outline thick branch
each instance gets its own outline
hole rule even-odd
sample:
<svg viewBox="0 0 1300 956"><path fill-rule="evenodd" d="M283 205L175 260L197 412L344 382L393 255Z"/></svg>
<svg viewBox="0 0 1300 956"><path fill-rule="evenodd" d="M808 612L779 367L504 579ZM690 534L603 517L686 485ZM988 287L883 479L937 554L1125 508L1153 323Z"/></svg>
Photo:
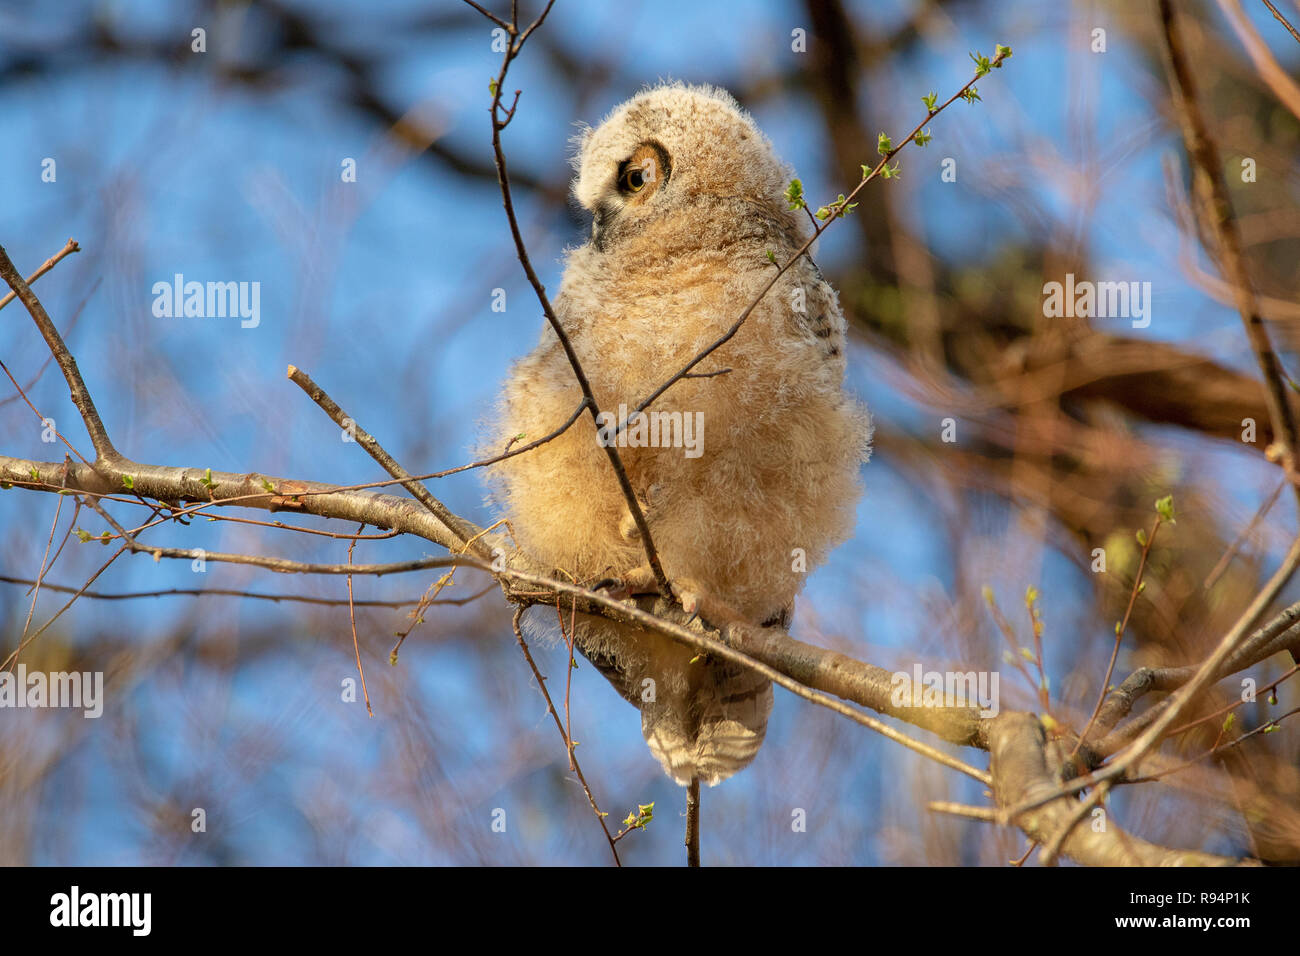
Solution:
<svg viewBox="0 0 1300 956"><path fill-rule="evenodd" d="M125 494L128 476L135 495L178 504L186 501L217 505L230 505L272 511L289 511L345 520L412 534L452 550L461 540L417 501L397 496L350 490L338 490L336 485L268 476L256 473L228 473L190 467L169 467L136 463L120 457L114 463L97 468L73 462L42 462L0 455L0 484L56 493L64 490L98 496Z"/></svg>
<svg viewBox="0 0 1300 956"><path fill-rule="evenodd" d="M995 720L990 727L989 742L995 797L1001 807L1035 803L1045 796L1058 794L1050 753L1059 745L1047 741L1042 726L1032 714L1008 713ZM1230 858L1188 850L1175 850L1155 845L1123 832L1109 819L1103 831L1097 832L1090 826L1076 826L1063 841L1062 851L1081 863L1099 866L1228 866L1241 862ZM1028 836L1046 846L1068 826L1077 812L1078 804L1073 796L1056 796L1015 816L1012 821Z"/></svg>

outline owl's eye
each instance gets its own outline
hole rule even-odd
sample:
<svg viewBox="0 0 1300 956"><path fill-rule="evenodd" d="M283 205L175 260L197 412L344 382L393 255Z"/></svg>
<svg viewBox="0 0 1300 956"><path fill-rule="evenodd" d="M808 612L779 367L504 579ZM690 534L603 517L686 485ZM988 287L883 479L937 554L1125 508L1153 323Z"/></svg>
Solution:
<svg viewBox="0 0 1300 956"><path fill-rule="evenodd" d="M623 191L634 193L641 191L647 183L646 168L639 166L630 166L623 171L619 181L619 186Z"/></svg>
<svg viewBox="0 0 1300 956"><path fill-rule="evenodd" d="M643 203L664 186L670 174L668 155L662 146L654 141L641 144L618 168L616 179L617 190L630 202Z"/></svg>

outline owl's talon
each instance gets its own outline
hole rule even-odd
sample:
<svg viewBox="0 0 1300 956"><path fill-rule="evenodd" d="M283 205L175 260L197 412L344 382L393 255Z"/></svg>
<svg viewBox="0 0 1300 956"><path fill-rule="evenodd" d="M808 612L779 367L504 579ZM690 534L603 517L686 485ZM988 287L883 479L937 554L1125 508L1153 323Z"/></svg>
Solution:
<svg viewBox="0 0 1300 956"><path fill-rule="evenodd" d="M591 591L604 592L608 596L616 600L623 600L630 596L630 592L626 583L621 577L607 577L589 586Z"/></svg>

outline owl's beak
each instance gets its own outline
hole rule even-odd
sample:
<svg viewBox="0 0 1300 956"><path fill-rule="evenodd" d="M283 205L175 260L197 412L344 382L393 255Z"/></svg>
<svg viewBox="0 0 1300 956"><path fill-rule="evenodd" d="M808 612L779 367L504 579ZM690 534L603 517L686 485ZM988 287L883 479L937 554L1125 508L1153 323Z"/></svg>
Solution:
<svg viewBox="0 0 1300 956"><path fill-rule="evenodd" d="M616 207L611 203L606 201L598 204L593 214L592 231L592 244L598 252L605 252L605 242L607 230L617 212Z"/></svg>

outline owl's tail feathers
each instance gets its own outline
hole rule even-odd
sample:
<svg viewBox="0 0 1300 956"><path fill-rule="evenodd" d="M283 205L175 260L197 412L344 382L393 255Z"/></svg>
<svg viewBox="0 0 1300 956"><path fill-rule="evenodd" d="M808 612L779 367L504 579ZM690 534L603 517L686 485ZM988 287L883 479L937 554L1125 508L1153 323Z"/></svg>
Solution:
<svg viewBox="0 0 1300 956"><path fill-rule="evenodd" d="M713 787L748 766L754 759L764 740L768 718L773 705L773 689L769 680L751 672L727 668L725 674L718 674L710 693L698 695L686 714L674 708L645 708L642 712L642 729L649 748L664 770L679 785L688 786L694 777Z"/></svg>

